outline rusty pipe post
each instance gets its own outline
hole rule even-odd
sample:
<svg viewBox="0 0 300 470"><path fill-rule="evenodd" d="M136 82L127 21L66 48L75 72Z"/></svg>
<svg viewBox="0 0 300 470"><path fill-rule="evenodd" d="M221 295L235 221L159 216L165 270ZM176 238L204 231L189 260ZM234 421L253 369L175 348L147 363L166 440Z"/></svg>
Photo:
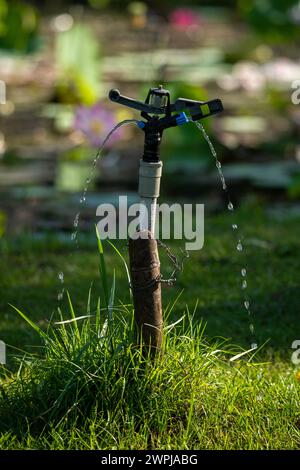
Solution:
<svg viewBox="0 0 300 470"><path fill-rule="evenodd" d="M162 343L163 325L160 274L160 264L157 245L157 242L150 231L143 231L138 238L129 238L129 249L131 280L134 305L135 321L137 329L137 339L139 344L141 343L149 350L154 353L160 350Z"/></svg>

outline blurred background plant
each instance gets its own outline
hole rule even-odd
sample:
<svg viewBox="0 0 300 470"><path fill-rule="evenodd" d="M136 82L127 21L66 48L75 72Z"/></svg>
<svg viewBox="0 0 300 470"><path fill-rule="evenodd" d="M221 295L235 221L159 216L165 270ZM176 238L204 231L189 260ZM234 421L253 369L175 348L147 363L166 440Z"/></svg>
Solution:
<svg viewBox="0 0 300 470"><path fill-rule="evenodd" d="M39 17L37 9L21 0L0 0L0 48L11 52L26 53L34 52L37 48L39 43L38 28Z"/></svg>
<svg viewBox="0 0 300 470"><path fill-rule="evenodd" d="M90 27L79 23L72 26L73 18L68 15L65 18L65 23L63 26L63 18L58 23L60 30L56 35L56 41L55 52L58 75L56 86L57 100L63 103L81 103L90 105L94 104L100 95L101 85L101 56L99 43Z"/></svg>
<svg viewBox="0 0 300 470"><path fill-rule="evenodd" d="M235 209L226 211L228 201L220 183L214 159L200 132L191 124L165 132L161 153L164 166L160 202L203 203L205 207L205 242L203 250L192 254L173 290L167 288L163 297L172 310L172 319L179 319L186 306L207 324L206 335L223 336L247 347L252 343L254 330L259 345L272 338L263 351L264 362L277 361L278 354L285 359L281 369L290 370L290 347L295 335L300 299L299 281L300 173L300 107L291 98L300 79L299 32L300 11L298 0L188 0L154 0L140 1L118 0L0 0L0 79L6 88L6 101L0 105L0 254L4 268L0 272L0 318L1 340L20 348L35 341L23 324L11 314L8 303L20 306L43 328L66 290L71 286L77 312L86 312L85 298L92 279L97 279L98 261L95 254L96 207L103 202L118 205L119 195L127 195L129 204L138 200L137 187L138 164L143 150L143 133L134 125L125 127L112 138L95 165L95 158L107 132L120 120L140 117L138 113L109 102L108 91L117 87L123 94L144 100L150 87L162 84L171 91L172 101L179 97L201 100L222 98L224 113L202 121L216 148ZM109 280L118 277L118 303L126 308L131 301L121 259L111 250L107 264ZM240 275L242 268L248 271L247 283L253 317L249 316L242 299L245 291ZM163 277L170 277L174 268L165 251L160 249ZM237 250L233 226L239 226L244 236L242 253ZM180 260L184 241L172 240L167 244ZM278 381L286 383L287 407L294 378L284 381L278 369ZM118 248L126 258L127 249L121 240ZM94 312L98 307L94 304L87 312ZM180 290L183 295L173 302Z"/></svg>
<svg viewBox="0 0 300 470"><path fill-rule="evenodd" d="M280 45L283 41L286 43L292 40L299 40L300 34L299 28L300 18L300 9L299 2L292 0L256 0L252 2L245 0L238 0L238 6L239 12L242 18L244 18L253 29L263 40Z"/></svg>
<svg viewBox="0 0 300 470"><path fill-rule="evenodd" d="M81 106L77 108L75 118L74 129L80 131L88 140L91 146L97 148L101 145L103 136L107 135L110 131L117 123L115 114L108 110L101 103L97 103L93 106L88 107L86 106ZM107 144L108 148L109 147L119 140L119 137L122 133L122 129L118 129L111 137Z"/></svg>
<svg viewBox="0 0 300 470"><path fill-rule="evenodd" d="M291 83L300 76L299 39L300 10L298 0L269 0L249 2L244 0L180 1L61 0L45 1L0 0L0 77L7 85L7 102L0 106L1 208L8 216L7 230L37 227L43 229L45 222L44 211L58 229L65 229L65 213L69 211L70 196L77 197L97 148L113 125L123 119L138 117L137 113L110 103L106 96L110 88L117 87L125 94L144 100L149 87L161 83L170 89L173 99L182 96L198 100L219 97L223 100L225 108L223 115L204 122L207 132L213 135L217 151L237 203L245 197L254 197L267 204L296 204L299 199L297 185L299 170L299 108L291 102ZM205 201L213 210L220 210L225 202L218 184L213 160L205 143L192 125L166 132L162 151L165 164L163 193L165 197L181 194L193 199ZM112 138L96 168L92 189L95 202L109 191L136 191L136 171L143 144L143 134L132 126ZM62 217L58 216L51 201L60 197ZM26 209L19 210L21 192L25 195Z"/></svg>

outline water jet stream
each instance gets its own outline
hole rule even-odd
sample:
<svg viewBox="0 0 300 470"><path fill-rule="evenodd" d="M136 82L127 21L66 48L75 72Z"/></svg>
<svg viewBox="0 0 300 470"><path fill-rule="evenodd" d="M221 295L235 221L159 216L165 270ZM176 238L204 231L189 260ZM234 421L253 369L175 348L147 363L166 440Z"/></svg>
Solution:
<svg viewBox="0 0 300 470"><path fill-rule="evenodd" d="M218 158L216 151L205 129L200 121L194 123L201 132L209 147L212 155L215 161L216 168L217 168L223 191L226 193L227 199L227 205L228 211L233 213L235 209L231 199L229 191L222 169L222 165ZM248 285L247 280L247 272L246 268L242 268L241 271L242 282L241 287L243 291L243 305L249 316L251 316L252 312L250 308L250 301L247 295L247 289ZM233 223L231 226L233 231L237 234L237 241L236 248L238 252L242 252L244 248L242 242L243 237L237 224ZM252 337L251 342L251 347L256 349L257 345L255 341L255 331L254 324L251 322L249 325L249 329Z"/></svg>

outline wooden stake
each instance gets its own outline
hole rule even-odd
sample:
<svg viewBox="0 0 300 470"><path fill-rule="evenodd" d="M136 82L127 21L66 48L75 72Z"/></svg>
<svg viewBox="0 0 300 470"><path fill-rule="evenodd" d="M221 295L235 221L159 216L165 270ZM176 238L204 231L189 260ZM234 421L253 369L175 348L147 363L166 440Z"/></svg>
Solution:
<svg viewBox="0 0 300 470"><path fill-rule="evenodd" d="M160 350L162 342L163 321L162 314L161 288L160 277L160 265L157 244L150 231L144 231L141 236L136 239L129 239L129 247L130 267L132 288L134 304L135 318L138 334L138 341L151 348L154 352Z"/></svg>

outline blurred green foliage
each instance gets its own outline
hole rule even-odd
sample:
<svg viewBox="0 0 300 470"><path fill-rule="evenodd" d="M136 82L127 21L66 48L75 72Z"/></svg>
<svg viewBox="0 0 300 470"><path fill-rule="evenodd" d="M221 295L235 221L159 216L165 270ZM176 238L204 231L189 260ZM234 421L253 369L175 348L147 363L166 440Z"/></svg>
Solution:
<svg viewBox="0 0 300 470"><path fill-rule="evenodd" d="M62 153L61 158L62 161L75 162L88 162L93 159L94 155L94 154L89 147L78 146L73 148Z"/></svg>
<svg viewBox="0 0 300 470"><path fill-rule="evenodd" d="M290 105L289 100L288 101L286 94L287 96L286 90L277 88L273 86L268 86L266 89L266 100L269 104L273 110L275 110L280 113L285 113Z"/></svg>
<svg viewBox="0 0 300 470"><path fill-rule="evenodd" d="M293 8L297 7L299 3L298 0L256 0L252 1L246 0L238 0L238 8L241 15L257 33L264 37L264 39L274 43L279 43L283 41L289 41L300 37L300 33L299 24L293 21Z"/></svg>
<svg viewBox="0 0 300 470"><path fill-rule="evenodd" d="M0 214L0 238L2 238L4 236L6 229L7 215L6 217L5 211L4 213L1 209Z"/></svg>
<svg viewBox="0 0 300 470"><path fill-rule="evenodd" d="M99 44L92 30L87 25L77 24L69 30L57 34L56 41L56 61L59 72L59 77L56 89L57 96L59 101L65 103L80 103L90 105L96 102L100 94L100 89L99 84L101 80L101 56Z"/></svg>
<svg viewBox="0 0 300 470"><path fill-rule="evenodd" d="M110 0L88 0L89 5L93 8L97 9L101 9L106 7L109 6L110 2Z"/></svg>
<svg viewBox="0 0 300 470"><path fill-rule="evenodd" d="M34 51L38 44L38 15L36 9L32 6L20 0L0 0L0 48L21 53L29 53Z"/></svg>
<svg viewBox="0 0 300 470"><path fill-rule="evenodd" d="M134 14L139 14L138 11L142 14L149 12L164 18L167 20L171 11L178 9L186 8L197 9L205 9L205 15L208 14L216 19L222 17L228 10L236 11L237 7L237 0L214 0L212 3L211 0L189 0L185 2L181 0L146 0L142 1L128 0L46 0L43 2L36 0L27 0L42 11L56 13L68 10L68 8L78 5L101 12L115 13L119 15Z"/></svg>
<svg viewBox="0 0 300 470"><path fill-rule="evenodd" d="M57 171L56 184L58 190L68 192L81 191L84 186L86 181L90 174L90 165L77 161L65 161L60 161Z"/></svg>
<svg viewBox="0 0 300 470"><path fill-rule="evenodd" d="M300 197L300 172L293 177L292 182L289 188L288 189L288 194L291 199L299 199Z"/></svg>

